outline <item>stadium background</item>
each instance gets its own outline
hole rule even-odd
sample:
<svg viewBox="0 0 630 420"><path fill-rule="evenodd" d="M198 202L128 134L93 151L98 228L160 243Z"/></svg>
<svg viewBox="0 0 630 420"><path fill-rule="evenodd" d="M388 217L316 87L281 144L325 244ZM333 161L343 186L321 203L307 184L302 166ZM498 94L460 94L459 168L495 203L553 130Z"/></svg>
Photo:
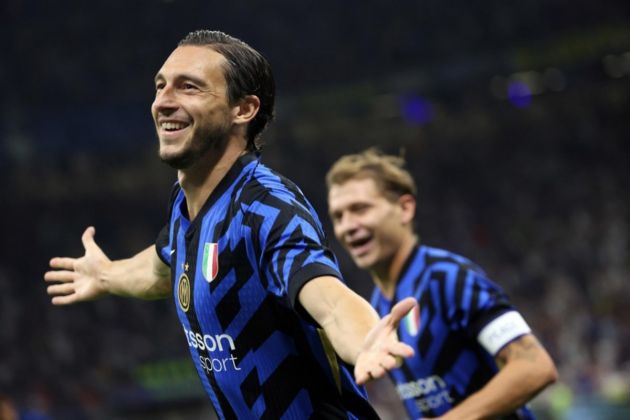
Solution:
<svg viewBox="0 0 630 420"><path fill-rule="evenodd" d="M0 165L4 191L0 211L3 236L0 255L0 394L19 411L21 419L146 419L213 418L191 366L171 301L147 302L110 298L66 308L50 306L42 278L50 256L81 254L80 236L86 225L95 224L99 242L112 259L127 256L153 241L166 218L166 204L175 173L159 162L149 109L153 93L153 75L181 37L197 28L221 29L246 41L270 58L278 84L277 120L266 133L265 162L298 183L326 221L324 173L337 156L376 144L388 152L404 151L420 188L418 227L423 241L457 251L479 262L509 293L558 363L562 381L533 402L542 419L627 418L630 398L629 222L630 8L626 0L589 1L539 0L517 3L492 0L458 1L314 1L236 2L152 0L94 2L7 0L0 7L0 32L4 40L0 63ZM350 285L365 295L370 292L369 280L340 252L341 263ZM385 395L377 401L383 412L398 413Z"/></svg>

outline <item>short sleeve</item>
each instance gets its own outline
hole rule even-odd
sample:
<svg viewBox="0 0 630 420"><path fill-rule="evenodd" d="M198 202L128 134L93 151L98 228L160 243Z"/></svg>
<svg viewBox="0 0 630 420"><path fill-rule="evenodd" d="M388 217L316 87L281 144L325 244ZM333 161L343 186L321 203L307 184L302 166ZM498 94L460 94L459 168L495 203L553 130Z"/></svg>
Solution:
<svg viewBox="0 0 630 420"><path fill-rule="evenodd" d="M249 208L250 225L257 233L260 256L259 263L262 275L267 278L267 282L278 290L286 293L292 306L295 308L299 291L308 281L321 276L331 276L342 279L336 259L328 244L317 215L303 197L296 198L290 194L268 192Z"/></svg>
<svg viewBox="0 0 630 420"><path fill-rule="evenodd" d="M459 313L464 315L454 317L465 330L470 338L476 341L493 356L508 343L525 334L531 332L525 321L510 302L508 297L498 285L476 271L470 270L462 270L456 281L456 289L462 289L460 301L456 303L455 307L459 308Z"/></svg>
<svg viewBox="0 0 630 420"><path fill-rule="evenodd" d="M169 225L167 224L162 228L157 237L155 244L156 250L159 257L164 263L170 266L171 262L171 249L169 237Z"/></svg>
<svg viewBox="0 0 630 420"><path fill-rule="evenodd" d="M463 330L471 338L475 338L483 327L495 318L508 311L514 309L502 289L479 272L465 265L449 263L435 271L444 273L444 279L440 283L440 298L448 322L452 330Z"/></svg>
<svg viewBox="0 0 630 420"><path fill-rule="evenodd" d="M181 189L178 183L175 183L171 191L168 207L168 221L164 227L162 228L157 237L155 243L156 251L160 259L170 267L171 257L173 252L170 237L170 224L173 212L173 207Z"/></svg>

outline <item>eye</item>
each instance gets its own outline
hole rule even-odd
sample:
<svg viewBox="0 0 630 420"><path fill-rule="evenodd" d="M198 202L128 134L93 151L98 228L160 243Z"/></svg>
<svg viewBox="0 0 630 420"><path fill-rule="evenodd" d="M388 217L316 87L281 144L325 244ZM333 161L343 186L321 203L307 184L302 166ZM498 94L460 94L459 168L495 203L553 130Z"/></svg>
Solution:
<svg viewBox="0 0 630 420"><path fill-rule="evenodd" d="M194 90L198 90L197 86L191 83L187 82L186 82L182 84L183 91L184 90L189 90L187 91Z"/></svg>
<svg viewBox="0 0 630 420"><path fill-rule="evenodd" d="M360 204L356 204L356 205L352 207L352 211L356 214L363 214L367 212L370 208L371 207L367 204L362 203Z"/></svg>
<svg viewBox="0 0 630 420"><path fill-rule="evenodd" d="M162 90L164 87L164 82L156 82L155 86L155 90L158 91Z"/></svg>

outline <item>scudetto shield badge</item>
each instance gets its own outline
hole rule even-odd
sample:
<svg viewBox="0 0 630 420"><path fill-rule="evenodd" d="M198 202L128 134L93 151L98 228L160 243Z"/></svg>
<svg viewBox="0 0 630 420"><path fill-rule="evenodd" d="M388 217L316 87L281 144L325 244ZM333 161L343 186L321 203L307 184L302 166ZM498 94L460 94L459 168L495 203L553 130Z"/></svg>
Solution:
<svg viewBox="0 0 630 420"><path fill-rule="evenodd" d="M188 277L184 272L180 277L178 287L178 299L180 306L184 312L188 311L190 305L191 293L190 282Z"/></svg>
<svg viewBox="0 0 630 420"><path fill-rule="evenodd" d="M419 305L415 305L413 309L403 318L403 322L409 335L413 336L417 335L420 329L420 314Z"/></svg>
<svg viewBox="0 0 630 420"><path fill-rule="evenodd" d="M202 273L205 280L209 283L215 278L218 273L218 243L205 243L204 250L202 265Z"/></svg>

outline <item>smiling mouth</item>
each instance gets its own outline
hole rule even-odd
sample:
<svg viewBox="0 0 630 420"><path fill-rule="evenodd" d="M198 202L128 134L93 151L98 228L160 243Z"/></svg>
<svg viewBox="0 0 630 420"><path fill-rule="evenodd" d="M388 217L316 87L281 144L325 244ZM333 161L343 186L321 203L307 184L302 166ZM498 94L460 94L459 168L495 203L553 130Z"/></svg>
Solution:
<svg viewBox="0 0 630 420"><path fill-rule="evenodd" d="M161 124L160 122L160 127L161 131L171 133L177 132L183 130L189 126L189 124L188 123L180 122L162 122Z"/></svg>
<svg viewBox="0 0 630 420"><path fill-rule="evenodd" d="M349 250L354 254L361 254L365 252L366 250L366 246L372 241L373 237L371 236L367 236L367 237L352 241L347 243L348 245Z"/></svg>

